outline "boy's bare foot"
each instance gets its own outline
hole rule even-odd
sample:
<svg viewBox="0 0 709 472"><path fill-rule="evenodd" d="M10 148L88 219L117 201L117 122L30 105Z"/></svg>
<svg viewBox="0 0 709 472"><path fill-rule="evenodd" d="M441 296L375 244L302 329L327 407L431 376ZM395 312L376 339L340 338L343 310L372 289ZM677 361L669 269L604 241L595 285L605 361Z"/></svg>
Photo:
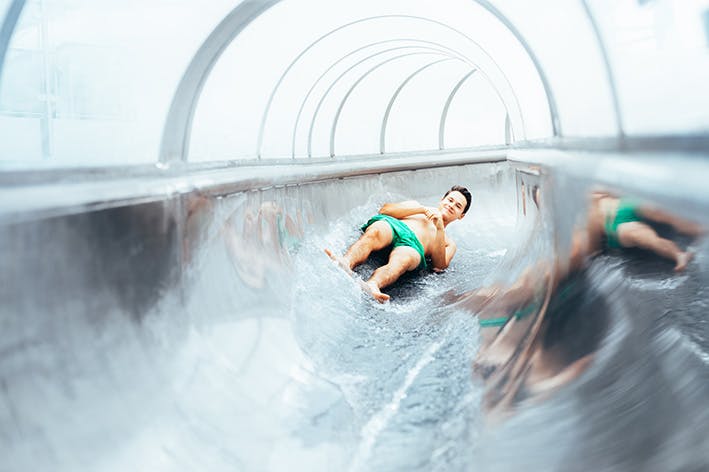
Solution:
<svg viewBox="0 0 709 472"><path fill-rule="evenodd" d="M376 283L371 281L369 282L364 282L362 281L361 285L363 289L369 293L380 303L384 303L390 300L390 296L381 292L379 288Z"/></svg>
<svg viewBox="0 0 709 472"><path fill-rule="evenodd" d="M688 252L681 252L677 257L676 261L676 265L674 268L674 272L681 272L685 269L692 258L694 253Z"/></svg>
<svg viewBox="0 0 709 472"><path fill-rule="evenodd" d="M327 255L345 271L348 275L354 275L354 273L350 267L348 261L344 257L335 255L330 249L326 248L324 250Z"/></svg>
<svg viewBox="0 0 709 472"><path fill-rule="evenodd" d="M390 296L381 292L378 286L373 282L366 282L359 278L350 267L348 262L344 257L335 255L330 249L326 248L324 250L326 254L348 274L353 277L364 291L372 295L379 303L384 303L390 299Z"/></svg>

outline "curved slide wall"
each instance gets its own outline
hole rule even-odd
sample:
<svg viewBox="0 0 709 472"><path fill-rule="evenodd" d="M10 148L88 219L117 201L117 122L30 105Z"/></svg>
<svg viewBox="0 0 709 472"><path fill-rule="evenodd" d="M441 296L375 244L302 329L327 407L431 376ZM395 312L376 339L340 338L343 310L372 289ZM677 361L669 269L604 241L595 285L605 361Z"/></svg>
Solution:
<svg viewBox="0 0 709 472"><path fill-rule="evenodd" d="M0 361L2 438L0 445L3 469L106 470L427 470L508 469L531 463L538 470L633 470L699 470L706 465L707 331L700 319L707 301L706 243L697 243L695 261L685 275L673 276L667 265L608 254L591 260L575 285L571 305L539 276L533 279L545 300L518 345L549 344L570 359L591 353L591 362L574 378L538 397L518 388L531 361L518 351L501 379L486 382L474 366L484 334L465 298L475 287L512 282L527 268L566 257L569 233L584 209L584 192L594 181L523 163L498 162L348 177L243 190L248 181L92 210L9 219L0 226L0 285L2 340ZM392 288L393 302L383 307L372 302L321 252L324 244L341 251L356 238L356 228L384 201L412 197L431 204L455 182L469 186L476 199L469 215L449 230L460 246L453 266L444 274L407 278ZM521 196L536 186L542 189L541 206ZM507 408L495 407L510 389L515 395ZM550 311L557 317L541 324Z"/></svg>

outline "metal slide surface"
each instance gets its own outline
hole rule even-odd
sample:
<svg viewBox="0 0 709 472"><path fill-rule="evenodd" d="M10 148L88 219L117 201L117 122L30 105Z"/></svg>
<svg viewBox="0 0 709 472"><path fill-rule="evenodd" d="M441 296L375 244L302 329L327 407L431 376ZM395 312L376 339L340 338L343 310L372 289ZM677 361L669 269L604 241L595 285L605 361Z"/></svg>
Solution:
<svg viewBox="0 0 709 472"><path fill-rule="evenodd" d="M685 273L672 273L672 264L639 252L603 252L551 283L566 257L565 242L579 216L586 213L582 198L563 198L563 191L574 183L506 162L391 173L220 195L191 193L158 201L0 225L0 321L3 333L0 346L0 470L167 470L383 470L704 470L708 464L709 343L707 243L700 239L679 239L696 253ZM373 301L322 252L325 246L339 253L356 239L360 227L384 202L412 198L433 205L452 184L468 185L475 199L468 216L448 228L459 248L450 269L441 274L425 273L406 276L387 291L393 300L384 306ZM530 349L507 352L502 338L479 325L481 317L502 314L510 305L499 293L480 308L474 301L480 287L510 287L520 280L531 281L534 312L520 315L518 344ZM381 258L358 268L358 277L367 277ZM528 199L538 187L542 197Z"/></svg>

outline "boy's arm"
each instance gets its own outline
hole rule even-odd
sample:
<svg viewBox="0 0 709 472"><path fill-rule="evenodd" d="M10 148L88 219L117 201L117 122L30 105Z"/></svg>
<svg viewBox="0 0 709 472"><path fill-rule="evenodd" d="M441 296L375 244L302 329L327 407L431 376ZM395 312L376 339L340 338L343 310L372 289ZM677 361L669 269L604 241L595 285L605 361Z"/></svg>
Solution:
<svg viewBox="0 0 709 472"><path fill-rule="evenodd" d="M436 235L432 244L431 251L431 258L434 271L442 271L448 267L455 253L457 248L455 244L445 233L442 217L440 211L434 210L428 218L433 222L436 227Z"/></svg>
<svg viewBox="0 0 709 472"><path fill-rule="evenodd" d="M383 205L379 211L380 214L387 215L399 219L405 218L412 215L419 214L425 214L428 216L427 212L430 212L431 208L423 206L419 202L411 200L398 203L387 203Z"/></svg>
<svg viewBox="0 0 709 472"><path fill-rule="evenodd" d="M446 269L449 265L456 251L457 247L453 240L452 240L443 235L443 243L439 242L437 234L436 240L434 240L433 247L431 254L431 259L434 271L440 272Z"/></svg>

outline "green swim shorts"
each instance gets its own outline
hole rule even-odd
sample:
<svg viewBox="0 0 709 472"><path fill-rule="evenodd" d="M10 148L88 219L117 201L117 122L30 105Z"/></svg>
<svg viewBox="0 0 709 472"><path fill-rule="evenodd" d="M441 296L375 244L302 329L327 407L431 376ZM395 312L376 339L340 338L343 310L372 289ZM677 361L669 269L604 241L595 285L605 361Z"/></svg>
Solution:
<svg viewBox="0 0 709 472"><path fill-rule="evenodd" d="M621 246L618 237L617 230L618 226L624 223L633 222L642 220L641 216L636 212L637 205L634 201L626 199L621 199L619 202L617 211L614 218L607 218L605 222L605 230L607 237L607 243L610 248L620 248Z"/></svg>
<svg viewBox="0 0 709 472"><path fill-rule="evenodd" d="M498 328L502 327L513 317L519 321L532 314L540 312L543 304L544 295L543 290L547 287L540 287L543 289L541 292L537 292L537 296L533 299L512 312L511 316L504 316L495 318L479 319L479 324L481 328L487 328L494 327ZM577 286L578 278L568 278L562 281L558 289L552 296L555 303L561 303L568 300L578 292Z"/></svg>
<svg viewBox="0 0 709 472"><path fill-rule="evenodd" d="M424 249L414 232L403 222L393 217L386 215L378 214L369 219L367 223L360 228L364 231L372 224L377 221L386 221L392 229L393 236L392 247L406 246L415 249L420 255L420 261L419 268L426 269L427 267L424 254Z"/></svg>
<svg viewBox="0 0 709 472"><path fill-rule="evenodd" d="M502 327L513 317L520 320L533 313L541 308L541 304L537 303L533 301L533 302L514 311L511 316L506 316L484 319L479 319L479 324L482 328L495 327Z"/></svg>

